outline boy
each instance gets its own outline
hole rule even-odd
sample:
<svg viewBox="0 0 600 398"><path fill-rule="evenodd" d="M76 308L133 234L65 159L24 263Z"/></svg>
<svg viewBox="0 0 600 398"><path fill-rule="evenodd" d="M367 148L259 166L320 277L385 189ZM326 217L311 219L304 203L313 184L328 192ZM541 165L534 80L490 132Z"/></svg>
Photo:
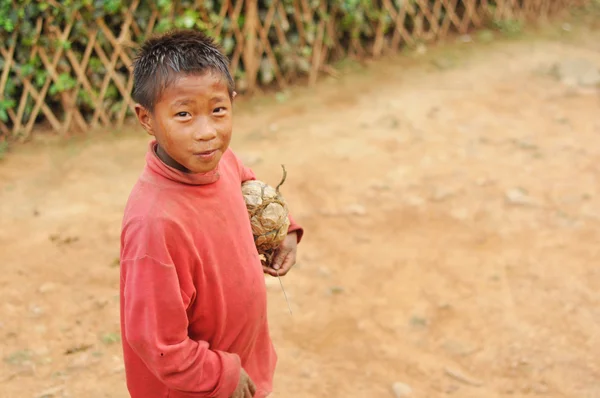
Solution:
<svg viewBox="0 0 600 398"><path fill-rule="evenodd" d="M244 166L229 148L232 129L232 101L235 95L227 60L209 38L199 32L179 31L150 39L143 45L134 63L134 97L138 121L153 138L146 155L146 165L129 198L125 209L121 237L121 328L127 384L131 398L179 398L204 397L229 398L266 397L271 392L276 356L268 331L264 274L278 275L276 270L262 268L254 243L249 219L241 192L242 181L255 178L252 171ZM291 219L289 234L279 249L274 267L284 276L295 262L297 245L304 231Z"/></svg>

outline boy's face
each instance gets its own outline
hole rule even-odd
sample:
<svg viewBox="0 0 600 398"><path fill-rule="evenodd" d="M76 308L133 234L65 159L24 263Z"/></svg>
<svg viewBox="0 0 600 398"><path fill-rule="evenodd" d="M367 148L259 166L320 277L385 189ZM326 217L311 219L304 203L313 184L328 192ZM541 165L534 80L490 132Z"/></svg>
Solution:
<svg viewBox="0 0 600 398"><path fill-rule="evenodd" d="M185 172L202 173L213 171L230 144L232 129L232 103L229 93L226 79L216 72L208 72L201 75L182 75L164 90L152 113L140 105L136 105L136 112L140 122L149 134L155 137L158 144L158 156L168 165Z"/></svg>

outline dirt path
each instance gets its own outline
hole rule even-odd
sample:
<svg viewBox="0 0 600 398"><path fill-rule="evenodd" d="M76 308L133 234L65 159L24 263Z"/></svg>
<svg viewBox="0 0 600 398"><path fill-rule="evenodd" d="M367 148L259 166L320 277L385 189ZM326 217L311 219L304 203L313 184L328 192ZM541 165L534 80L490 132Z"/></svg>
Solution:
<svg viewBox="0 0 600 398"><path fill-rule="evenodd" d="M591 398L600 396L600 245L600 103L597 91L571 88L544 72L561 59L585 59L600 68L600 33L597 29L565 41L545 39L486 45L471 53L472 44L378 63L367 71L360 68L337 81L323 82L316 90L298 89L283 103L262 100L239 105L234 147L265 181L277 182L281 163L287 164L288 180L283 188L295 214L308 230L298 266L284 281L295 314L291 318L277 280L268 279L271 324L280 359L274 397L393 397L391 386L397 381L409 385L414 397L471 397L530 396ZM118 332L118 241L122 207L142 165L147 137L134 127L128 133L59 145L34 145L10 155L0 166L0 354L0 397L126 397Z"/></svg>

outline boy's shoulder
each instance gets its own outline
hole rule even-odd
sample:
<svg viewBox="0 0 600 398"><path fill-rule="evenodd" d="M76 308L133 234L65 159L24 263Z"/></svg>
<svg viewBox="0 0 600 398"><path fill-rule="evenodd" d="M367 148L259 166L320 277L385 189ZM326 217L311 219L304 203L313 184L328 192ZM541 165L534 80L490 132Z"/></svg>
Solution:
<svg viewBox="0 0 600 398"><path fill-rule="evenodd" d="M166 224L177 223L178 212L176 210L178 200L177 193L158 184L141 175L132 188L124 207L122 224L122 228L133 227L137 229L155 229L162 230Z"/></svg>
<svg viewBox="0 0 600 398"><path fill-rule="evenodd" d="M131 191L123 211L123 227L133 224L144 225L153 227L162 222L165 218L163 212L160 211L161 205L165 205L168 200L168 195L161 195L161 190L156 188L151 184L146 183L143 181L138 181L134 186Z"/></svg>
<svg viewBox="0 0 600 398"><path fill-rule="evenodd" d="M157 219L163 219L167 216L176 214L175 209L179 207L184 207L189 198L190 193L185 186L178 183L164 181L164 177L156 176L146 166L133 186L130 192L124 208L124 214L125 218L137 218L141 216L150 221ZM243 164L240 158L233 149L229 148L224 152L219 165L221 172L221 178L228 179L238 180L243 173Z"/></svg>
<svg viewBox="0 0 600 398"><path fill-rule="evenodd" d="M224 152L220 164L221 167L228 167L233 168L237 171L241 171L243 167L243 163L241 159L235 151L230 147Z"/></svg>
<svg viewBox="0 0 600 398"><path fill-rule="evenodd" d="M238 155L233 149L230 148L224 153L223 158L225 164L232 170L234 169L235 179L239 178L240 183L246 180L251 179L255 177L254 173L251 168L246 165L244 160L244 156Z"/></svg>
<svg viewBox="0 0 600 398"><path fill-rule="evenodd" d="M142 181L138 181L133 188L124 209L121 227L122 257L127 258L138 258L148 254L160 261L166 261L156 249L170 245L184 240L186 233L182 213L176 209L176 201L170 194L165 194L166 190L158 188L152 184Z"/></svg>

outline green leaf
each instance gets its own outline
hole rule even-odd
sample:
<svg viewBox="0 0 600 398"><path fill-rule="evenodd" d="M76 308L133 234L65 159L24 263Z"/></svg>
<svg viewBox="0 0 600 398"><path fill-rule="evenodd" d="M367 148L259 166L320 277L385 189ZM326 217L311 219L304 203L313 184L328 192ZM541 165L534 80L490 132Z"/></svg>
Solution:
<svg viewBox="0 0 600 398"><path fill-rule="evenodd" d="M8 109L14 107L16 104L15 100L11 99L2 99L4 100L0 100L0 109Z"/></svg>
<svg viewBox="0 0 600 398"><path fill-rule="evenodd" d="M197 25L200 17L198 12L193 10L186 10L182 16L176 18L175 22L175 26L179 28L183 28L190 29Z"/></svg>
<svg viewBox="0 0 600 398"><path fill-rule="evenodd" d="M6 153L7 151L8 153L9 146L8 142L4 141L0 141L0 160L1 160L5 157Z"/></svg>
<svg viewBox="0 0 600 398"><path fill-rule="evenodd" d="M119 333L105 333L101 338L102 342L105 344L109 345L114 344L120 342L121 338Z"/></svg>
<svg viewBox="0 0 600 398"><path fill-rule="evenodd" d="M67 73L61 73L59 76L58 81L54 82L51 86L49 91L52 96L58 93L66 91L74 87L77 81Z"/></svg>

